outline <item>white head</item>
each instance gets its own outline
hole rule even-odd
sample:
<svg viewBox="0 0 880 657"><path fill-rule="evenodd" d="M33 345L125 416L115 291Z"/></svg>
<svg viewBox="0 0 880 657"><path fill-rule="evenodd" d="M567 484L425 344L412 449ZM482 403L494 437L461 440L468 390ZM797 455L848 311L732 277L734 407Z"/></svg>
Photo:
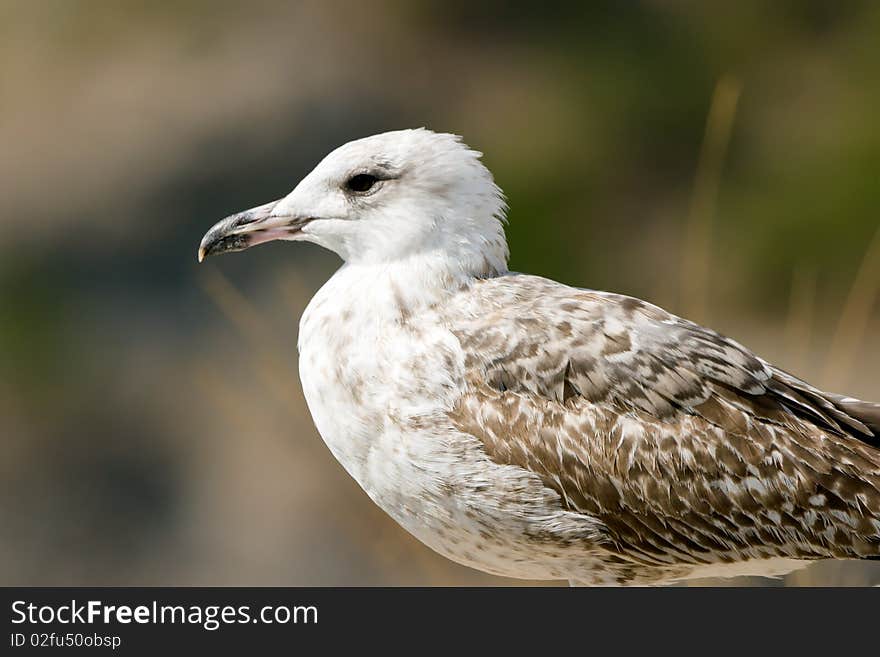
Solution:
<svg viewBox="0 0 880 657"><path fill-rule="evenodd" d="M201 240L199 259L218 253L238 250L276 239L313 242L334 251L347 262L385 264L422 257L453 262L461 273L471 276L484 276L506 271L508 252L502 224L506 207L501 190L494 183L490 171L478 160L481 154L468 148L457 136L418 129L389 132L350 142L330 153L285 198L229 217L216 224Z"/></svg>

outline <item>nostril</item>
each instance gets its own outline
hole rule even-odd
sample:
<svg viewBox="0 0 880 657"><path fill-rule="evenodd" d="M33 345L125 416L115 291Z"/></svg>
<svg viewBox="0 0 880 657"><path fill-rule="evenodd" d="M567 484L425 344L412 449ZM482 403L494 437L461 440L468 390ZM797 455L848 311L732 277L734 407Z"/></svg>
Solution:
<svg viewBox="0 0 880 657"><path fill-rule="evenodd" d="M231 227L236 228L254 223L265 216L264 214L258 213L252 210L249 210L234 216Z"/></svg>

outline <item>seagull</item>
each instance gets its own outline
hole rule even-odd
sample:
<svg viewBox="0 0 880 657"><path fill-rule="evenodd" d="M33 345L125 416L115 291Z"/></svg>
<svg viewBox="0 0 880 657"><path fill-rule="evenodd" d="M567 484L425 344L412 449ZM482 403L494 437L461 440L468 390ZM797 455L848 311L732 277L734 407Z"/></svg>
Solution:
<svg viewBox="0 0 880 657"><path fill-rule="evenodd" d="M764 360L735 341L637 298L565 285L545 278L507 271L506 199L477 153L458 137L421 128L389 132L346 143L329 154L284 198L222 219L202 239L197 259L275 240L309 241L336 252L344 263L309 302L298 327L299 369L303 393L317 429L334 456L374 502L424 544L453 561L493 574L523 579L568 580L571 585L660 585L698 577L778 576L820 559L880 559L880 405L822 391Z"/></svg>

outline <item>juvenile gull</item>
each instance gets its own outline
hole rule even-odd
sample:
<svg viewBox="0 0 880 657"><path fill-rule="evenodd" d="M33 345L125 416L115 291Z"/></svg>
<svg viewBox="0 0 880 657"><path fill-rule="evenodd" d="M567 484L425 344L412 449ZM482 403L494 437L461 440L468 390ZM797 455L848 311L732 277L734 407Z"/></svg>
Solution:
<svg viewBox="0 0 880 657"><path fill-rule="evenodd" d="M336 252L345 262L308 304L299 324L299 366L304 394L318 431L336 458L377 504L425 544L454 561L495 574L520 578L565 579L578 584L658 584L692 577L782 574L816 559L880 559L880 405L823 392L759 358L736 342L633 297L571 287L536 276L508 272L504 197L479 157L455 136L421 129L390 132L351 142L332 152L283 199L223 219L203 237L198 259L276 239L313 242Z"/></svg>

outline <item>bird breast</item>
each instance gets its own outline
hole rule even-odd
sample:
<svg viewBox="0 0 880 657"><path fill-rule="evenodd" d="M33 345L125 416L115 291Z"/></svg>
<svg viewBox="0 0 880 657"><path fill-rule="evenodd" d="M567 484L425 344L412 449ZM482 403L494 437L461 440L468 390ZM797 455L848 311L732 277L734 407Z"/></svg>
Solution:
<svg viewBox="0 0 880 657"><path fill-rule="evenodd" d="M411 448L414 439L404 430L420 417L434 415L441 406L451 404L452 380L460 369L460 354L456 354L457 340L435 321L425 318L418 329L396 299L394 289L385 281L371 281L364 271L344 266L316 294L301 317L299 341L299 369L305 397L319 433L342 465L368 490L376 485L371 479L393 474L376 470L375 463L385 448L383 441L397 441L388 447L396 460L401 458L400 451Z"/></svg>

